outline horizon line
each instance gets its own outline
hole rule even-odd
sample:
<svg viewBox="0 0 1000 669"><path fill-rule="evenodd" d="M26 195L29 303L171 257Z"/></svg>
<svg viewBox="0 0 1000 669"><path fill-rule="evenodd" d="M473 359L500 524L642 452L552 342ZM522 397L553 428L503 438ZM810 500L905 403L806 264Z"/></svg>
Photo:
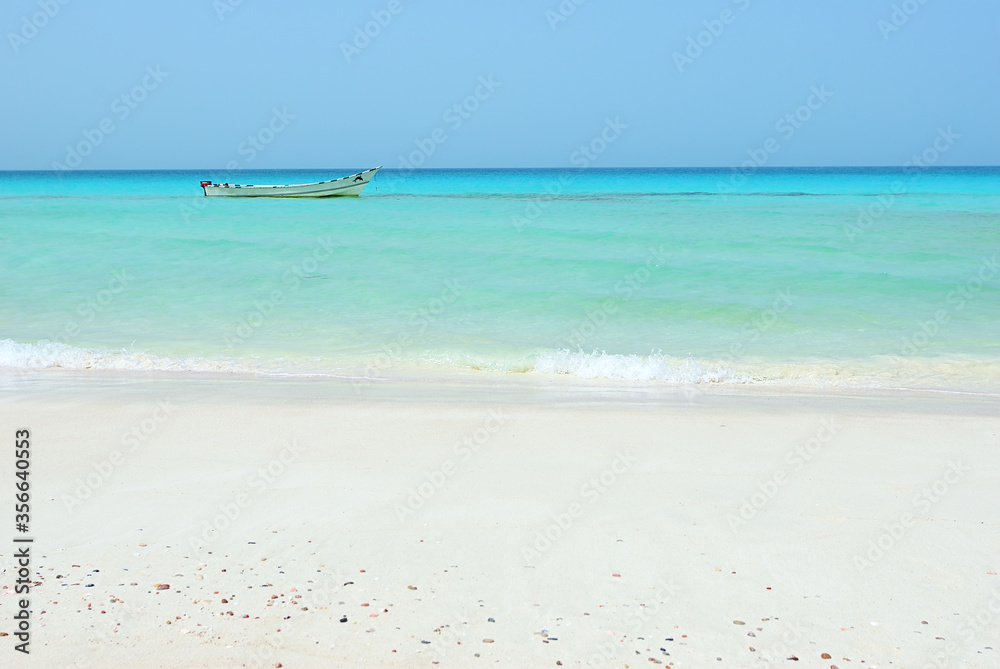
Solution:
<svg viewBox="0 0 1000 669"><path fill-rule="evenodd" d="M399 172L422 172L477 170L508 171L523 170L586 171L633 170L685 170L757 172L789 170L850 170L869 169L892 170L911 170L915 168L922 171L960 169L1000 168L1000 164L965 164L944 166L882 165L809 165L787 166L756 166L752 167L732 166L650 166L582 167L551 166L537 167L416 167L412 168L396 167L381 167L380 170ZM60 173L153 172L161 171L194 172L224 171L229 172L350 170L359 168L355 167L272 167L227 169L223 168L119 168L93 169L0 169L0 173Z"/></svg>

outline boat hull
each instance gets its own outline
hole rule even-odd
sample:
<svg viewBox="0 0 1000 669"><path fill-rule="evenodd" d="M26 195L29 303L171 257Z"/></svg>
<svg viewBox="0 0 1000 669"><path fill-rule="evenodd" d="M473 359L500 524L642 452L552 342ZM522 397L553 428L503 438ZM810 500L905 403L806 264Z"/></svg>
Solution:
<svg viewBox="0 0 1000 669"><path fill-rule="evenodd" d="M358 196L381 168L381 166L335 180L313 183L289 185L252 185L220 184L208 182L201 182L205 196L228 197L308 197L317 198L341 196Z"/></svg>

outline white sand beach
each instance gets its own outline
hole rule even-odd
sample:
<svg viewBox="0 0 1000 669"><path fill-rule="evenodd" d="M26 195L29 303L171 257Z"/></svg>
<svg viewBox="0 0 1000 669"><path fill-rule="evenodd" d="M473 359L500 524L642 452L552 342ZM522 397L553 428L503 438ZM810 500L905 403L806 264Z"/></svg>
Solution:
<svg viewBox="0 0 1000 669"><path fill-rule="evenodd" d="M436 384L397 381L357 388L347 381L44 372L2 378L0 422L9 445L17 428L31 430L32 529L31 655L4 651L4 667L277 667L385 666L832 667L1000 667L1000 504L1000 405L995 397L936 393L774 391L759 387L711 391L573 384L543 377L489 385L460 378ZM13 510L5 505L0 604L0 643L15 645ZM14 490L14 458L8 453L0 463L4 499Z"/></svg>

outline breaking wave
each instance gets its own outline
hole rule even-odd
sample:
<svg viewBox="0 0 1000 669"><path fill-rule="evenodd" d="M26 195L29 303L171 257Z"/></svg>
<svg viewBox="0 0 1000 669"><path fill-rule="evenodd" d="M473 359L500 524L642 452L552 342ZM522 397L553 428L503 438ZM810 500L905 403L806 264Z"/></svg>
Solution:
<svg viewBox="0 0 1000 669"><path fill-rule="evenodd" d="M62 343L44 340L34 344L15 342L7 338L0 341L0 368L33 369L164 371L181 371L251 373L257 371L254 367L235 360L197 358L175 359L122 349L118 351L105 351L77 347Z"/></svg>
<svg viewBox="0 0 1000 669"><path fill-rule="evenodd" d="M903 389L938 389L1000 394L1000 360L882 356L850 361L817 360L796 362L715 360L671 356L657 352L646 355L560 350L540 352L522 359L458 355L424 357L418 360L373 366L361 358L332 360L252 357L169 357L125 349L114 351L83 348L46 340L32 344L0 339L0 369L41 370L45 369L154 372L188 372L290 376L373 377L447 376L449 372L473 371L485 374L514 374L559 375L583 379L642 384L686 385L691 384L804 386Z"/></svg>

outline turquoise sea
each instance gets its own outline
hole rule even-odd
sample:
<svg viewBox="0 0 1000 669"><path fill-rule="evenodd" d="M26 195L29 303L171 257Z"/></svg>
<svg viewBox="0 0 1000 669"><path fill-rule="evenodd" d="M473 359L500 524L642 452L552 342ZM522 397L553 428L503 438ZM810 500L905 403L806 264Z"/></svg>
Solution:
<svg viewBox="0 0 1000 669"><path fill-rule="evenodd" d="M359 199L205 199L197 182L207 178L234 183L298 183L334 178L358 170L214 172L208 171L0 172L0 368L35 368L206 371L381 377L432 377L457 371L484 375L559 374L632 383L706 383L931 388L1000 394L1000 168L923 169L774 169L745 174L726 169L446 170L383 170Z"/></svg>

